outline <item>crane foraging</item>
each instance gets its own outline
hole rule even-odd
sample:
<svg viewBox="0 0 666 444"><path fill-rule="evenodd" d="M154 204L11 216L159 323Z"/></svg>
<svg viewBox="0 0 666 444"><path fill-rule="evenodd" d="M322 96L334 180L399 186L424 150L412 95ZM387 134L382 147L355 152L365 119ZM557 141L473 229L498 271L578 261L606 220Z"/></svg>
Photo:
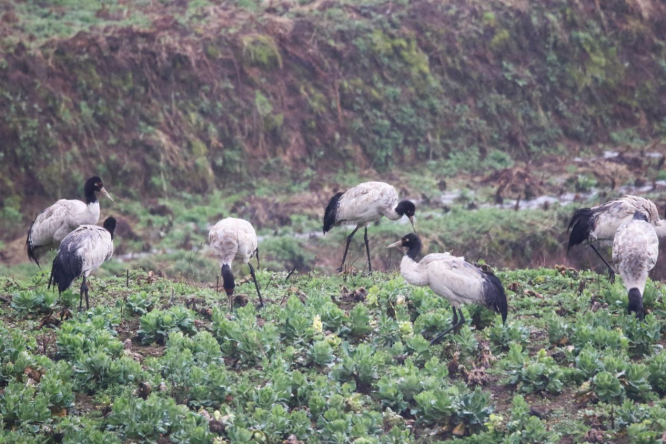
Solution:
<svg viewBox="0 0 666 444"><path fill-rule="evenodd" d="M629 303L628 308L629 314L634 313L641 320L645 314L642 301L645 286L649 271L654 267L657 261L659 250L659 240L654 226L650 224L646 215L640 211L636 211L632 219L624 223L618 228L613 244L613 261L623 280L624 285L628 292Z"/></svg>
<svg viewBox="0 0 666 444"><path fill-rule="evenodd" d="M259 267L259 255L257 237L254 229L248 221L242 219L232 218L226 218L221 220L213 226L209 233L209 243L221 267L221 273L223 280L223 287L229 299L230 311L233 307L232 298L235 285L234 277L231 268L232 261L237 258L243 263L248 265L260 301L259 306L260 308L264 306L263 300L261 296L254 269L252 265L249 261L252 256L256 255L258 265Z"/></svg>
<svg viewBox="0 0 666 444"><path fill-rule="evenodd" d="M607 267L610 281L613 284L615 277L615 272L607 260L603 257L595 246L596 243L605 244L613 241L620 226L632 219L637 211L642 213L647 217L647 222L653 226L658 238L666 237L666 221L659 219L656 205L651 201L642 197L627 195L628 196L590 208L582 208L576 210L569 224L568 231L570 232L567 255L573 246L588 244Z"/></svg>
<svg viewBox="0 0 666 444"><path fill-rule="evenodd" d="M56 248L67 235L81 225L93 225L97 223L100 215L100 206L95 193L101 192L112 201L114 201L104 187L102 181L99 177L95 176L88 179L84 185L85 203L79 200L69 200L61 199L41 212L32 223L27 235L26 246L28 258L39 266L39 259L48 251Z"/></svg>
<svg viewBox="0 0 666 444"><path fill-rule="evenodd" d="M372 273L369 244L367 230L367 225L372 222L378 221L384 216L391 220L397 220L404 216L408 217L415 232L414 219L416 208L413 202L406 200L399 201L397 192L393 186L382 182L366 182L358 185L346 191L335 194L330 200L326 208L323 223L323 229L324 235L335 226L339 226L343 224L357 225L348 237L341 265L338 269L340 273L343 269L350 243L357 230L361 227L365 228L364 238L368 262L368 270Z"/></svg>
<svg viewBox="0 0 666 444"><path fill-rule="evenodd" d="M80 298L79 311L82 307L82 301L85 293L86 306L89 310L89 295L86 280L92 271L101 266L104 262L112 257L114 249L113 241L116 224L116 218L110 217L104 221L103 228L96 225L82 225L67 235L60 244L57 255L54 259L48 287L57 286L60 294L70 287L74 279L82 276L82 282L80 290Z"/></svg>
<svg viewBox="0 0 666 444"><path fill-rule="evenodd" d="M503 322L506 321L508 309L507 297L501 281L492 273L483 271L477 267L465 261L463 257L457 257L447 253L428 254L417 262L416 258L420 254L422 247L421 239L414 233L409 233L400 240L388 246L388 248L399 247L406 250L400 265L401 276L410 284L417 286L429 286L434 293L446 299L451 303L453 310L453 325L433 339L431 345L437 343L442 337L466 322L460 306L464 304L473 304L482 305L497 313L501 314ZM457 310L461 316L459 320Z"/></svg>

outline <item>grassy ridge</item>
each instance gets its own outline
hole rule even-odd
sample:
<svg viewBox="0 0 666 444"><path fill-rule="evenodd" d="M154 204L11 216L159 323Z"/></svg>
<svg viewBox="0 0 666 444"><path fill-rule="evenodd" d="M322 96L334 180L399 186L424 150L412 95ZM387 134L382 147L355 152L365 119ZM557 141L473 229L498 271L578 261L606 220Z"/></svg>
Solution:
<svg viewBox="0 0 666 444"><path fill-rule="evenodd" d="M510 314L507 325L479 306L463 308L469 323L435 347L427 341L451 322L450 305L426 289L409 286L396 274L324 276L315 273L285 278L286 273L257 273L267 306L258 312L251 282L239 284L240 304L230 315L224 296L209 287L167 280L133 272L127 286L124 278L91 279L93 310L74 314L78 292L67 291L61 299L45 290L42 278L20 281L0 277L0 334L0 439L4 442L108 443L138 441L185 443L422 443L455 439L466 444L587 442L656 443L665 430L666 360L661 333L666 309L663 285L649 282L644 296L649 315L642 324L626 314L627 294L619 283L613 286L595 275L567 270L538 269L498 272L509 294Z"/></svg>
<svg viewBox="0 0 666 444"><path fill-rule="evenodd" d="M661 3L653 1L613 0L601 2L565 0L519 4L479 1L417 2L315 2L283 3L191 1L90 2L24 3L5 6L7 29L1 40L0 69L0 134L4 147L0 164L1 221L10 230L36 201L51 201L57 196L76 196L83 178L94 170L126 197L173 195L176 190L196 192L244 187L258 178L280 176L321 186L319 173L361 167L384 169L429 159L440 171L481 173L490 165L510 165L513 159L530 162L550 153L573 154L580 147L602 142L639 147L665 134L663 92L666 87L666 24Z"/></svg>

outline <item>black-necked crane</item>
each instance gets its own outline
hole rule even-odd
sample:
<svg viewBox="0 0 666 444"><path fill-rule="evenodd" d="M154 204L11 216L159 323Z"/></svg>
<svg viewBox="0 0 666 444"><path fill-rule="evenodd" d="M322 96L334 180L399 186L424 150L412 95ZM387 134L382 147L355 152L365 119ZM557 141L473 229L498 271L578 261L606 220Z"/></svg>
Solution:
<svg viewBox="0 0 666 444"><path fill-rule="evenodd" d="M657 208L653 202L641 197L628 195L624 197L590 208L582 208L575 211L568 227L570 234L567 255L573 246L585 244L589 245L605 264L608 270L610 282L614 282L615 272L609 263L600 253L594 244L606 244L612 242L620 226L632 219L637 211L646 215L648 222L655 228L658 238L666 237L666 221L659 219Z"/></svg>
<svg viewBox="0 0 666 444"><path fill-rule="evenodd" d="M655 266L659 251L659 240L654 226L649 223L648 216L640 211L636 211L632 219L622 224L618 229L613 242L613 261L619 272L628 293L629 304L628 309L629 314L634 313L640 318L644 317L642 297L649 272Z"/></svg>
<svg viewBox="0 0 666 444"><path fill-rule="evenodd" d="M89 309L89 300L88 287L86 281L91 272L101 266L104 262L112 257L114 249L113 241L116 224L116 218L110 217L104 221L103 227L95 225L82 225L70 233L66 235L60 244L58 251L54 259L48 288L58 285L59 294L68 289L76 278L82 277L82 283L80 289L80 298L79 311L82 307L82 302L85 295L87 309Z"/></svg>
<svg viewBox="0 0 666 444"><path fill-rule="evenodd" d="M401 274L407 283L417 286L429 286L434 293L448 300L453 308L453 325L432 340L430 344L435 344L446 334L463 324L465 320L460 305L465 304L475 304L484 306L501 315L505 323L508 309L507 299L504 288L501 282L494 274L484 271L465 261L463 257L457 257L447 253L428 254L417 262L417 258L420 254L422 247L421 239L415 233L409 233L400 240L388 246L407 249L400 265ZM459 311L460 319L458 317L457 311Z"/></svg>
<svg viewBox="0 0 666 444"><path fill-rule="evenodd" d="M257 236L253 227L248 221L236 218L226 218L221 220L213 226L209 233L209 244L220 264L223 281L223 287L229 299L230 311L232 308L232 297L235 286L234 277L231 268L232 261L237 258L243 263L248 265L251 273L260 302L259 307L264 306L257 281L254 268L250 262L250 258L256 254L258 265L259 263L259 257Z"/></svg>
<svg viewBox="0 0 666 444"><path fill-rule="evenodd" d="M97 224L100 214L100 206L95 192L103 192L110 200L114 201L104 188L102 180L95 176L88 179L84 185L84 192L86 201L61 199L41 212L32 223L27 235L26 244L28 258L33 261L39 266L39 259L48 251L56 248L68 234L80 226Z"/></svg>
<svg viewBox="0 0 666 444"><path fill-rule="evenodd" d="M372 271L367 230L367 224L380 220L384 216L391 220L397 220L404 216L408 217L415 231L413 218L416 210L414 203L408 200L399 201L398 195L394 187L386 183L380 182L366 182L358 185L344 192L339 192L332 197L325 211L323 222L323 229L324 235L335 226L344 225L356 225L353 231L348 235L346 245L339 272L343 270L350 243L357 230L361 227L365 228L364 238L368 262L368 267L370 274Z"/></svg>

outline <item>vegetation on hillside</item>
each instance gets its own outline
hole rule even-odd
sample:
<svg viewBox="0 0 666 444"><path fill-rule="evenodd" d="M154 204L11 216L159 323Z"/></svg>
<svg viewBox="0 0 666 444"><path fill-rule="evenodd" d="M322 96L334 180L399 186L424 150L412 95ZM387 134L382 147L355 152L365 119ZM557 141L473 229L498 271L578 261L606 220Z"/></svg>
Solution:
<svg viewBox="0 0 666 444"><path fill-rule="evenodd" d="M60 298L45 290L45 280L36 275L31 281L0 280L0 442L116 443L141 441L165 443L423 443L448 440L469 444L575 442L657 443L666 429L666 357L662 335L666 302L663 285L648 282L644 301L649 313L643 323L628 315L626 292L619 282L613 286L593 274L562 268L498 272L508 291L510 310L507 324L482 307L463 307L468 323L435 347L428 340L452 322L450 305L426 288L409 287L399 275L376 273L371 277L354 274L332 277L314 274L258 273L267 308L257 311L251 281L238 285L235 312L229 313L226 298L209 286L167 280L143 273L131 273L128 287L125 278L91 279L92 310L75 313L79 292L69 290Z"/></svg>
<svg viewBox="0 0 666 444"><path fill-rule="evenodd" d="M515 161L534 162L548 155L569 155L597 142L639 148L665 135L666 16L662 2L646 0L507 2L473 0L429 1L233 1L196 0L174 1L63 0L56 2L21 2L2 5L4 26L0 35L0 135L4 147L0 155L0 189L3 224L15 234L17 225L34 206L61 196L77 196L83 179L94 171L126 198L174 195L176 191L203 192L218 188L228 190L251 186L258 178L280 176L321 186L317 174L339 168L344 170L404 168L421 160L444 172L484 172L490 165L509 166Z"/></svg>

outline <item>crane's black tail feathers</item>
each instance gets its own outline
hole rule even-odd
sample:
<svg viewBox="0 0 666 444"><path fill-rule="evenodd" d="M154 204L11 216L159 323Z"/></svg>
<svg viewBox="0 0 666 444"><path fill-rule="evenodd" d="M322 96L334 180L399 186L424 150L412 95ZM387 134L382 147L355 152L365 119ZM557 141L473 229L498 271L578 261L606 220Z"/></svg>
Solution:
<svg viewBox="0 0 666 444"><path fill-rule="evenodd" d="M40 269L41 267L38 260L38 255L35 247L31 239L33 225L32 224L28 232L26 240L26 247L27 253L29 260L35 262L38 266Z"/></svg>
<svg viewBox="0 0 666 444"><path fill-rule="evenodd" d="M502 316L503 323L505 323L508 312L508 304L506 294L503 286L500 280L493 274L489 272L483 272L486 278L484 282L484 297L486 302L486 306L498 313Z"/></svg>
<svg viewBox="0 0 666 444"><path fill-rule="evenodd" d="M336 222L336 215L340 198L341 198L344 193L340 192L334 195L329 202L326 208L323 222L323 232L324 234L330 230L334 226Z"/></svg>
<svg viewBox="0 0 666 444"><path fill-rule="evenodd" d="M50 289L52 285L57 285L60 293L61 293L69 288L74 280L82 274L82 267L83 263L81 258L74 254L62 251L59 251L54 260L48 287Z"/></svg>
<svg viewBox="0 0 666 444"><path fill-rule="evenodd" d="M588 240L591 232L594 228L595 216L595 212L589 208L582 208L575 211L570 223L569 222L568 231L570 231L569 244L568 243L567 255L573 246L579 245Z"/></svg>

